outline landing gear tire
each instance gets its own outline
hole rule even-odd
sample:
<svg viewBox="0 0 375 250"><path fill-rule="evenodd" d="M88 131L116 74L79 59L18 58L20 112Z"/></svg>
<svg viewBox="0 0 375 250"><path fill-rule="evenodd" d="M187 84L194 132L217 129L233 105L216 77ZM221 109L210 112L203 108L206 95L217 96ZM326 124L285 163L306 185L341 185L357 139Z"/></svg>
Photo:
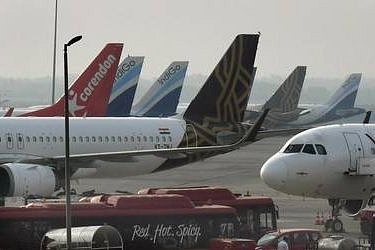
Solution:
<svg viewBox="0 0 375 250"><path fill-rule="evenodd" d="M343 232L343 225L342 221L338 219L334 219L332 222L331 228L333 232L338 233Z"/></svg>
<svg viewBox="0 0 375 250"><path fill-rule="evenodd" d="M344 232L343 224L341 220L336 218L337 219L328 219L325 223L325 230L326 232L330 231L335 233L339 233Z"/></svg>

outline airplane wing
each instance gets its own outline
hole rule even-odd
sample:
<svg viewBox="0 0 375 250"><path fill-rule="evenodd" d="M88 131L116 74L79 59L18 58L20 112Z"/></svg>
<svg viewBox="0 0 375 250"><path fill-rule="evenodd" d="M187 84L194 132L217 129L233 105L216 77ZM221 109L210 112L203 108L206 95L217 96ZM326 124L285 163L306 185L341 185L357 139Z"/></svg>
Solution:
<svg viewBox="0 0 375 250"><path fill-rule="evenodd" d="M139 150L128 151L108 152L99 153L77 154L70 155L70 162L88 162L94 160L102 160L109 159L112 161L135 161L134 156L154 155L166 158L180 158L190 154L196 154L209 152L224 153L234 150L255 141L259 130L269 110L267 108L258 118L249 130L244 135L241 139L234 143L227 145L211 146L193 147L179 148L161 149ZM21 159L17 162L25 163L44 164L51 164L56 165L64 164L65 158L65 154L60 156L57 156L48 158L38 157L30 157Z"/></svg>

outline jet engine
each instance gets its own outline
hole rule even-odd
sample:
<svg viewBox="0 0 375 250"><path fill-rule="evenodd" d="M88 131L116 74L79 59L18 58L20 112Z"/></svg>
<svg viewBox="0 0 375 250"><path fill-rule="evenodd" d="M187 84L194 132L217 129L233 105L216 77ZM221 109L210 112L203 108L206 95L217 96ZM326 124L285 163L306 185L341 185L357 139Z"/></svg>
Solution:
<svg viewBox="0 0 375 250"><path fill-rule="evenodd" d="M356 215L360 210L361 209L365 207L367 203L367 201L363 200L345 200L343 207L344 211L350 215Z"/></svg>
<svg viewBox="0 0 375 250"><path fill-rule="evenodd" d="M36 195L45 197L50 196L53 192L57 190L57 178L52 168L48 166L42 165L31 164L15 163L8 163L0 165L0 196L6 196L10 197L15 196L19 196L26 197L30 195Z"/></svg>

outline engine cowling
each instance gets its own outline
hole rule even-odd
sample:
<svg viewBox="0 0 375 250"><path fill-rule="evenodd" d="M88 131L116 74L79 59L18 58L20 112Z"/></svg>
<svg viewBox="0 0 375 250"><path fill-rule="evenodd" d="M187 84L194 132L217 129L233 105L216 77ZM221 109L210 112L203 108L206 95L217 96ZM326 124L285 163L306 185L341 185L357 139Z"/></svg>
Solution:
<svg viewBox="0 0 375 250"><path fill-rule="evenodd" d="M362 200L345 200L345 202L343 206L344 211L350 215L356 215L360 210L366 206L367 202L368 201Z"/></svg>
<svg viewBox="0 0 375 250"><path fill-rule="evenodd" d="M32 164L14 163L9 163L0 165L0 196L6 196L10 197L15 196L19 196L26 197L30 195L36 195L46 197L51 195L57 188L57 179L52 167L41 165Z"/></svg>

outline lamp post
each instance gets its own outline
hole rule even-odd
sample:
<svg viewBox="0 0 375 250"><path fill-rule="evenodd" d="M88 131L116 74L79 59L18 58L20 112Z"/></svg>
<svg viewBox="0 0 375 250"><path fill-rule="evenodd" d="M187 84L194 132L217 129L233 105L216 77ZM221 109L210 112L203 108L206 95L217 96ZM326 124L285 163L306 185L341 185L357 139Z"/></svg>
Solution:
<svg viewBox="0 0 375 250"><path fill-rule="evenodd" d="M52 82L52 104L54 104L55 100L55 81L56 77L55 77L56 59L56 46L57 28L57 14L58 0L55 0L55 11L54 28L54 41L53 58L53 65Z"/></svg>
<svg viewBox="0 0 375 250"><path fill-rule="evenodd" d="M65 115L64 113L65 121L65 183L66 205L66 226L67 238L66 245L68 250L72 249L71 248L71 208L70 185L70 177L69 156L70 152L69 141L69 113L68 90L68 67L67 48L71 45L81 40L82 36L76 36L70 40L67 44L64 44L64 77L65 109Z"/></svg>

